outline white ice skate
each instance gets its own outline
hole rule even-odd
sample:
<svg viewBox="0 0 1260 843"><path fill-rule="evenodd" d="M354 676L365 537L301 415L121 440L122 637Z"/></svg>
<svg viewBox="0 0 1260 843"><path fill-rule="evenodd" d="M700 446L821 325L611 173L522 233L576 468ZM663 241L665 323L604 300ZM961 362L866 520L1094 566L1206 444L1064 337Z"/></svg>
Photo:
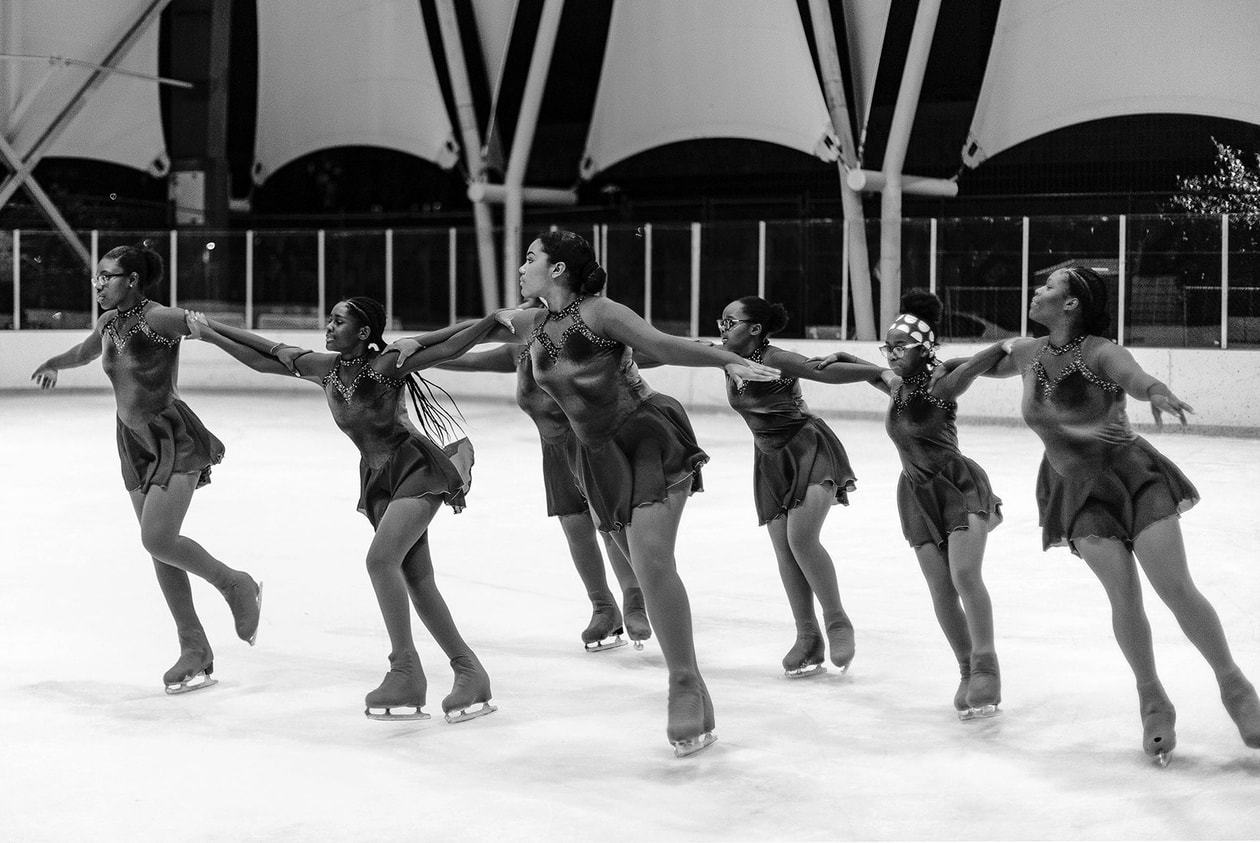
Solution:
<svg viewBox="0 0 1260 843"><path fill-rule="evenodd" d="M219 683L218 681L210 676L207 671L200 671L177 681L165 684L165 693L169 695L178 695L208 688Z"/></svg>

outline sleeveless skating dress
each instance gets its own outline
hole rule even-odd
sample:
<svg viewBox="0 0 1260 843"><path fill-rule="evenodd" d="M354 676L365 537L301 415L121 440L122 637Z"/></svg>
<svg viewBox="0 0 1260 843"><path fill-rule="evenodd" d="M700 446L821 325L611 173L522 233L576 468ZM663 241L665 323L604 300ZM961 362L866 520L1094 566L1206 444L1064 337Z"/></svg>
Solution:
<svg viewBox="0 0 1260 843"><path fill-rule="evenodd" d="M956 402L943 400L931 394L926 383L914 384L903 381L902 394L891 400L886 419L886 430L897 450L903 469L898 482L897 501L904 536L913 549L931 543L945 550L949 536L954 530L968 529L968 516L973 513L985 514L989 531L1002 522L1001 501L991 488L988 476L980 466L962 454L958 446L956 426Z"/></svg>
<svg viewBox="0 0 1260 843"><path fill-rule="evenodd" d="M1143 392L1156 381L1135 367L1113 373L1114 381L1099 375L1101 354L1109 341L1092 335L1053 351L1044 338L1031 364L1023 372L1024 391L1021 410L1024 420L1043 442L1045 451L1039 470L1036 489L1044 547L1067 546L1076 552L1073 541L1085 537L1115 538L1131 548L1134 539L1155 522L1187 510L1200 500L1197 490L1178 468L1131 428L1125 411L1126 397L1122 381L1134 392ZM1042 364L1043 355L1072 353L1071 363L1053 381Z"/></svg>
<svg viewBox="0 0 1260 843"><path fill-rule="evenodd" d="M359 509L376 529L391 500L434 495L458 512L465 507L465 496L470 486L473 455L471 443L465 438L441 448L417 429L408 417L404 394L405 380L379 374L367 360L361 364L349 385L343 384L338 376L339 360L323 379L325 394L335 423L355 444L361 455Z"/></svg>
<svg viewBox="0 0 1260 843"><path fill-rule="evenodd" d="M585 299L579 298L559 312L546 314L531 333L526 346L535 380L562 408L578 441L573 456L573 474L604 532L614 532L631 523L634 507L666 501L671 488L686 483L692 493L702 489L700 469L709 458L697 444L687 415L678 401L650 390L638 374L629 346L595 334L583 321L579 307ZM556 343L543 330L548 322L570 320Z"/></svg>
<svg viewBox="0 0 1260 843"><path fill-rule="evenodd" d="M780 517L802 503L810 486L828 484L833 487L835 503L848 505L848 493L856 489L856 479L842 444L827 424L808 409L797 378L782 378L768 382L745 381L737 385L735 379L726 375L726 391L729 404L745 421L753 434L754 446L753 487L755 507L760 526ZM748 356L751 361L763 363L764 344Z"/></svg>
<svg viewBox="0 0 1260 843"><path fill-rule="evenodd" d="M225 452L224 446L179 397L175 384L178 368L181 337L165 337L155 332L147 322L142 308L138 313L138 321L122 335L118 334L119 313L105 323L102 333L104 370L114 387L118 406L116 438L124 484L128 491L147 493L151 487L167 488L173 475L198 473L197 488L210 483L211 467L221 461Z"/></svg>
<svg viewBox="0 0 1260 843"><path fill-rule="evenodd" d="M562 408L534 379L528 349L522 349L517 356L517 381L516 398L518 406L534 421L539 433L542 451L542 467L547 506L547 515L560 517L587 512L589 508L573 474L572 465L576 454L577 440Z"/></svg>

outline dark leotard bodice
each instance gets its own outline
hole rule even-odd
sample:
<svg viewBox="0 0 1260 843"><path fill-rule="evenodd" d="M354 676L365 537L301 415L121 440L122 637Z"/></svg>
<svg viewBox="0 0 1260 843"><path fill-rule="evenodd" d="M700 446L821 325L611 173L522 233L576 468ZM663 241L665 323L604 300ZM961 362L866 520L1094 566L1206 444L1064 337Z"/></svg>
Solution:
<svg viewBox="0 0 1260 843"><path fill-rule="evenodd" d="M607 442L634 412L651 394L634 365L631 349L622 343L595 334L582 319L579 306L585 299L579 298L559 312L548 312L531 333L526 345L534 381L559 405L577 437L584 445L597 446ZM567 323L555 341L546 331L549 322Z"/></svg>
<svg viewBox="0 0 1260 843"><path fill-rule="evenodd" d="M531 359L527 349L522 349L516 358L517 376L516 398L518 406L532 419L538 429L541 438L545 441L558 441L567 437L571 430L568 420L563 409L538 383L533 374Z"/></svg>
<svg viewBox="0 0 1260 843"><path fill-rule="evenodd" d="M137 313L137 321L120 334L119 328L127 321L119 313L106 322L102 330L103 368L115 391L118 418L129 427L138 427L165 408L178 397L176 385L181 337L165 337L155 332L145 319L144 309L133 309L126 314Z"/></svg>
<svg viewBox="0 0 1260 843"><path fill-rule="evenodd" d="M1024 420L1044 443L1046 460L1055 471L1066 477L1087 476L1110 463L1112 455L1136 438L1127 417L1125 391L1120 385L1097 374L1099 352L1106 340L1091 336L1065 347L1063 353L1072 355L1068 364L1051 365L1049 371L1057 373L1051 378L1043 359L1054 354L1045 340L1031 363L1022 374L1024 387L1021 409Z"/></svg>
<svg viewBox="0 0 1260 843"><path fill-rule="evenodd" d="M330 410L336 424L355 444L366 464L376 467L385 463L402 442L414 435L421 435L408 416L405 403L404 380L380 374L373 369L371 359L356 367L342 367L338 360L322 381ZM354 372L354 377L347 386L339 377L341 367Z"/></svg>
<svg viewBox="0 0 1260 843"><path fill-rule="evenodd" d="M753 434L755 446L766 453L781 448L794 437L808 419L815 417L806 404L798 378L781 378L767 382L744 381L737 386L735 379L728 374L726 378L726 391L729 404L745 421ZM766 346L762 345L747 358L761 364Z"/></svg>
<svg viewBox="0 0 1260 843"><path fill-rule="evenodd" d="M901 394L891 400L886 419L886 431L897 450L905 474L912 482L921 483L936 475L961 454L958 444L956 425L957 403L941 399L931 394L926 383L917 385L903 382Z"/></svg>

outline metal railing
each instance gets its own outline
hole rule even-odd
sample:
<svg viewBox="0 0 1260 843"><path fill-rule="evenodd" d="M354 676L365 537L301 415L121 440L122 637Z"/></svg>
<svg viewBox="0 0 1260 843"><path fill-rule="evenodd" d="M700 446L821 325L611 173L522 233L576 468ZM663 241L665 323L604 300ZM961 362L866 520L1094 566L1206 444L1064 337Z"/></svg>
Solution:
<svg viewBox="0 0 1260 843"><path fill-rule="evenodd" d="M1101 216L908 219L902 223L902 288L925 287L936 292L947 306L942 335L954 340L984 340L1034 332L1026 317L1029 296L1054 267L1073 261L1093 267L1110 282L1113 336L1124 345L1215 348L1260 347L1260 232L1224 216ZM82 233L95 261L113 246L146 242L166 260L166 278L148 293L156 300L199 309L227 322L258 329L318 328L331 304L350 295L370 295L382 301L394 329L425 329L483 313L494 304L483 301L474 231L470 228L425 229L253 231L94 231ZM681 335L701 335L731 299L754 294L785 304L792 319L781 337L851 338L854 324L846 267L846 222L820 220L577 226L609 272L609 295L633 308L662 330ZM88 328L97 316L94 298L81 264L55 231L0 230L0 329ZM872 266L878 266L879 221L869 222L866 235Z"/></svg>

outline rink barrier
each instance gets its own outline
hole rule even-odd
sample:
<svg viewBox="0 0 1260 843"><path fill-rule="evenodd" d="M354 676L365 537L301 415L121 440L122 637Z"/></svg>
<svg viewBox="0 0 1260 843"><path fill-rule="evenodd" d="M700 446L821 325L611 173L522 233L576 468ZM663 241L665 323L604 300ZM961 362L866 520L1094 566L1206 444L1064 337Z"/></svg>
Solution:
<svg viewBox="0 0 1260 843"><path fill-rule="evenodd" d="M1196 430L1251 436L1260 433L1260 356L1242 350L1129 348L1139 364L1197 410L1189 423ZM312 390L308 383L253 372L209 344L188 340L182 345L179 384L183 390L242 390L249 391ZM37 330L0 333L0 390L34 390L29 377L42 362L84 340L87 331ZM727 407L723 375L718 370L668 366L645 371L645 377L652 386L696 410ZM882 416L887 407L887 396L864 384L837 386L804 381L804 395L811 408L823 416ZM960 400L960 416L965 419L1018 423L1021 391L1014 379L979 379ZM514 399L515 375L429 370L425 374L458 399ZM875 363L882 363L875 343L822 340L782 340L775 345L810 357L841 349ZM109 384L98 360L84 367L62 370L57 388L108 390ZM316 331L269 332L267 337L306 348L323 349L323 333ZM986 344L950 343L941 347L942 359L965 356L984 348ZM1129 411L1133 421L1141 430L1151 421L1147 404L1130 400Z"/></svg>

